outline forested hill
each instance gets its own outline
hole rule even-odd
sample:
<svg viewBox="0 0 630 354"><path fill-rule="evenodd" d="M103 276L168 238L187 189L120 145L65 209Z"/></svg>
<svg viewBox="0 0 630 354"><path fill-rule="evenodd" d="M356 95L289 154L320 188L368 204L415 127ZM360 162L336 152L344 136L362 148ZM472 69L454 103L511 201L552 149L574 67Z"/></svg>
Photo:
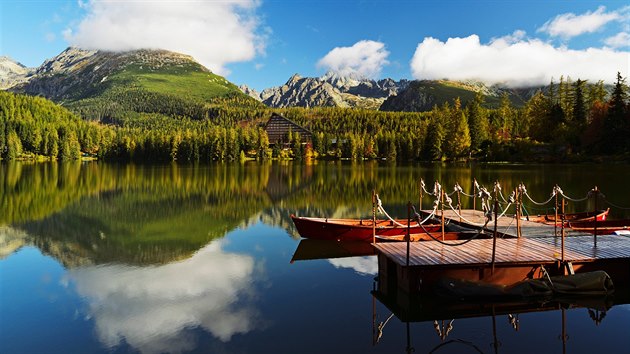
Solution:
<svg viewBox="0 0 630 354"><path fill-rule="evenodd" d="M29 81L11 89L11 91L42 96L61 103L88 120L105 121L124 118L135 113L157 113L170 116L186 116L193 119L212 118L218 116L217 110L232 106L254 108L259 108L263 105L244 94L233 84L222 77L211 72L189 56L162 50L140 50L125 52L90 51L74 48L68 48L56 57L49 60L39 67Z"/></svg>
<svg viewBox="0 0 630 354"><path fill-rule="evenodd" d="M13 94L0 91L0 157L10 160L21 158L36 158L37 155L63 159L80 159L82 152L97 151L98 140L111 135L112 131L108 128L89 123L62 107L44 98Z"/></svg>
<svg viewBox="0 0 630 354"><path fill-rule="evenodd" d="M474 100L478 92L485 96L485 106L491 108L498 108L501 104L502 97L506 96L514 107L521 107L540 90L544 90L544 87L535 87L516 89L511 89L506 87L494 86L489 87L479 82L463 82L444 80L418 80L412 82L403 90L396 95L389 96L383 103L379 109L383 111L394 111L417 112L430 111L435 106L440 106L447 102L451 102L458 97L463 105L465 105Z"/></svg>

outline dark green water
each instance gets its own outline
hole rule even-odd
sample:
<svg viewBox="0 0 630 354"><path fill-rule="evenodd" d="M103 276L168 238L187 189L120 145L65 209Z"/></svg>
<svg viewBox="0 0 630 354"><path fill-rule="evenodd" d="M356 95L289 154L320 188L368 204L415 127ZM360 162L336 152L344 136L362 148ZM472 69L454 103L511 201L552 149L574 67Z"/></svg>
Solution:
<svg viewBox="0 0 630 354"><path fill-rule="evenodd" d="M430 191L437 179L450 193L456 181L470 194L473 177L490 189L495 179L500 182L505 196L520 183L525 183L532 199L541 202L548 200L555 184L560 185L566 195L580 201L596 185L607 196L597 201L599 207L611 207L612 218L630 218L630 204L630 165L414 165L349 164L320 162L310 165L292 163L146 166L92 163L63 164L0 164L0 353L161 353L165 352L276 353L404 353L409 344L418 352L462 353L467 352L500 353L628 353L627 329L630 324L630 305L619 304L606 309L603 321L594 321L602 306L568 308L564 313L564 327L569 340L561 341L563 311L551 308L529 308L519 315L518 332L509 322L508 314L486 315L463 318L465 314L431 312L432 318L423 318L421 310L407 327L404 318L390 317L390 309L370 294L378 267L374 256L307 260L290 263L300 240L292 225L289 214L336 217L370 217L372 189L376 189L389 213L405 218L407 201L418 204L418 184L422 177ZM443 341L437 334L433 320L448 324L453 316L452 329ZM596 202L592 199L570 203L567 210L593 210ZM380 340L374 345L373 315L377 322L386 322ZM526 200L529 213L539 213L553 205L538 206ZM464 208L472 205L470 198L462 197ZM425 195L423 205L426 209L433 201Z"/></svg>

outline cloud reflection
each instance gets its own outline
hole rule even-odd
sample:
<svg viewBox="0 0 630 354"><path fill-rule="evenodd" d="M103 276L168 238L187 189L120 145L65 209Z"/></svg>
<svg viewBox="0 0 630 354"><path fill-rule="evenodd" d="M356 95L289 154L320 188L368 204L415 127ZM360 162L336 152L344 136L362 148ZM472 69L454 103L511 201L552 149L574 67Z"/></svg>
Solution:
<svg viewBox="0 0 630 354"><path fill-rule="evenodd" d="M79 268L69 271L69 278L75 283L78 293L88 299L90 317L94 318L98 339L109 348L124 342L144 353L178 352L195 349L196 339L187 329L201 327L222 341L228 342L234 334L250 332L255 326L260 313L247 300L253 296L252 278L255 264L251 256L226 253L222 250L223 241L216 241L201 249L190 259L161 266L143 267L131 267L123 265L112 265Z"/></svg>
<svg viewBox="0 0 630 354"><path fill-rule="evenodd" d="M364 256L362 257L339 258L333 259L327 259L331 264L337 268L348 268L353 269L357 273L363 275L374 275L378 273L378 262L376 257L372 256Z"/></svg>

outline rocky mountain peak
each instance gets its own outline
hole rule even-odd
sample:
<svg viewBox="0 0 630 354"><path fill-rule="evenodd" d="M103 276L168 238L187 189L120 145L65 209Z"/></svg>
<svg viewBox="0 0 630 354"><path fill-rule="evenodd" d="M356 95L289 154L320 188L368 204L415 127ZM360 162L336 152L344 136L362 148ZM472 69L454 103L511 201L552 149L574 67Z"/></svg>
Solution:
<svg viewBox="0 0 630 354"><path fill-rule="evenodd" d="M332 71L329 71L319 79L322 81L327 82L336 87L348 89L359 85L364 82L368 82L372 80L358 73L354 72L346 74L343 74Z"/></svg>
<svg viewBox="0 0 630 354"><path fill-rule="evenodd" d="M242 92L251 97L259 101L262 101L260 93L259 93L254 89L251 88L246 85L242 84L244 85L239 85L238 87Z"/></svg>
<svg viewBox="0 0 630 354"><path fill-rule="evenodd" d="M88 59L98 52L94 50L86 50L74 47L68 47L68 48L56 56L45 61L41 66L37 68L36 73L37 75L46 74L65 73L88 61Z"/></svg>
<svg viewBox="0 0 630 354"><path fill-rule="evenodd" d="M377 81L366 78L358 74L344 75L331 71L320 77L303 77L295 73L284 85L263 90L260 96L264 104L273 107L281 107L296 106L305 107L326 106L349 107L359 107L375 109L389 96L408 86L408 80L395 81L391 79L386 79Z"/></svg>
<svg viewBox="0 0 630 354"><path fill-rule="evenodd" d="M0 56L0 89L4 90L26 81L27 81L33 70L25 66L20 63L15 61L9 57L5 56Z"/></svg>
<svg viewBox="0 0 630 354"><path fill-rule="evenodd" d="M294 73L289 79L285 85L291 85L295 84L301 80L303 78L298 73Z"/></svg>

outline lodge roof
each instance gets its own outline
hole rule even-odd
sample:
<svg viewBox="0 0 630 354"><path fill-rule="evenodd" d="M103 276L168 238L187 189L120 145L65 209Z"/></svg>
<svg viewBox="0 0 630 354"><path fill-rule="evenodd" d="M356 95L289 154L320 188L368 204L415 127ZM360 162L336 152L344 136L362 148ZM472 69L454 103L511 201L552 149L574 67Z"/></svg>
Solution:
<svg viewBox="0 0 630 354"><path fill-rule="evenodd" d="M312 137L312 133L303 127L277 113L273 113L272 115L265 125L265 130L267 133L270 143L288 142L288 135L289 131L300 134L302 142L311 141Z"/></svg>

